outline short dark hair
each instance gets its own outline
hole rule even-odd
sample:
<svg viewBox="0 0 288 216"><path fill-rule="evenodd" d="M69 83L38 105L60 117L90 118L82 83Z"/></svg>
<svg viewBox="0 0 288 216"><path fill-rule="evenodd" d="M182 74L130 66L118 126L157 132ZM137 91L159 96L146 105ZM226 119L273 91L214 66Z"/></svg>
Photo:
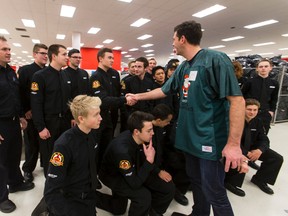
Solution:
<svg viewBox="0 0 288 216"><path fill-rule="evenodd" d="M201 37L202 39L202 33L201 24L196 22L193 20L191 21L187 21L182 23L178 25L174 28L174 32L176 32L177 37L180 38L184 35L189 44L196 45L200 45Z"/></svg>
<svg viewBox="0 0 288 216"><path fill-rule="evenodd" d="M48 50L48 47L44 44L40 43L36 43L33 48L33 53L37 53L41 48L47 50Z"/></svg>
<svg viewBox="0 0 288 216"><path fill-rule="evenodd" d="M105 48L100 49L97 54L97 61L100 62L100 57L104 58L106 52L111 53L113 53L112 49L104 47Z"/></svg>
<svg viewBox="0 0 288 216"><path fill-rule="evenodd" d="M142 57L140 57L136 59L135 62L137 61L142 62L143 62L144 68L148 67L149 63L147 59L148 58Z"/></svg>
<svg viewBox="0 0 288 216"><path fill-rule="evenodd" d="M258 106L258 110L260 107L260 102L258 100L250 98L249 98L245 100L245 107L249 106L250 105L254 105Z"/></svg>
<svg viewBox="0 0 288 216"><path fill-rule="evenodd" d="M268 62L272 68L273 66L273 65L272 61L266 58L262 58L264 59L259 60L256 65L257 68L261 62Z"/></svg>
<svg viewBox="0 0 288 216"><path fill-rule="evenodd" d="M140 131L141 133L141 131L144 126L144 122L152 122L153 119L154 121L154 116L152 114L140 111L134 111L129 117L127 122L127 126L131 133L136 129Z"/></svg>
<svg viewBox="0 0 288 216"><path fill-rule="evenodd" d="M163 67L159 65L155 67L152 69L152 75L155 76L156 71L160 69L162 69L165 74L165 70L164 67Z"/></svg>
<svg viewBox="0 0 288 216"><path fill-rule="evenodd" d="M164 104L160 104L156 105L153 109L151 113L154 117L154 120L158 119L163 120L167 119L169 115L173 115L173 112L168 105Z"/></svg>
<svg viewBox="0 0 288 216"><path fill-rule="evenodd" d="M48 51L48 57L51 64L52 58L52 54L58 55L59 51L59 48L67 49L66 48L64 45L57 44L53 44L49 46Z"/></svg>
<svg viewBox="0 0 288 216"><path fill-rule="evenodd" d="M68 57L70 57L75 53L79 53L81 52L77 49L71 49L68 53Z"/></svg>

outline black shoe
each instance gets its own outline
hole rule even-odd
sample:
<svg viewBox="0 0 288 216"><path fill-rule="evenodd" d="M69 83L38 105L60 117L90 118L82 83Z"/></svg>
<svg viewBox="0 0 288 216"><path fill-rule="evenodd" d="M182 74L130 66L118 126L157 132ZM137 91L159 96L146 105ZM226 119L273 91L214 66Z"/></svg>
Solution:
<svg viewBox="0 0 288 216"><path fill-rule="evenodd" d="M176 212L173 212L171 216L188 216L188 215Z"/></svg>
<svg viewBox="0 0 288 216"><path fill-rule="evenodd" d="M183 194L178 190L176 190L175 193L174 197L175 201L182 205L186 206L190 203L189 202L186 196Z"/></svg>
<svg viewBox="0 0 288 216"><path fill-rule="evenodd" d="M161 214L157 213L154 209L151 208L149 212L149 216L163 216L163 214Z"/></svg>
<svg viewBox="0 0 288 216"><path fill-rule="evenodd" d="M13 212L16 208L16 205L10 200L8 199L0 203L0 211L4 213L9 213Z"/></svg>
<svg viewBox="0 0 288 216"><path fill-rule="evenodd" d="M33 189L35 186L35 184L31 182L22 182L21 184L14 186L9 186L9 193L14 193L20 191L27 191Z"/></svg>
<svg viewBox="0 0 288 216"><path fill-rule="evenodd" d="M258 186L262 191L266 193L271 195L274 194L274 191L265 183L258 180L257 179L255 176L256 175L254 175L251 180L251 182Z"/></svg>
<svg viewBox="0 0 288 216"><path fill-rule="evenodd" d="M246 195L244 191L241 189L229 183L226 183L225 181L225 188L236 195L243 197Z"/></svg>
<svg viewBox="0 0 288 216"><path fill-rule="evenodd" d="M33 211L31 215L32 216L48 216L49 214L48 208L44 198L44 196L37 205ZM52 216L52 212L50 215Z"/></svg>
<svg viewBox="0 0 288 216"><path fill-rule="evenodd" d="M34 178L33 174L31 173L33 172L24 172L24 180L27 182L33 182Z"/></svg>
<svg viewBox="0 0 288 216"><path fill-rule="evenodd" d="M250 167L256 170L259 170L260 168L259 164L258 166L254 161L249 161L248 164Z"/></svg>

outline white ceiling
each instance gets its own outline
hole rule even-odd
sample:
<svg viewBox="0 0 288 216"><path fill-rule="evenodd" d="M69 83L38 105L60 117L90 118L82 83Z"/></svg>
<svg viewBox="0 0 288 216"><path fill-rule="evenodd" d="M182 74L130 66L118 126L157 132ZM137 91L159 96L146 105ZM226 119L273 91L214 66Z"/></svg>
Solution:
<svg viewBox="0 0 288 216"><path fill-rule="evenodd" d="M202 28L205 29L201 46L206 47L221 45L227 46L218 50L237 56L264 53L274 53L267 56L270 57L281 54L287 56L288 50L282 51L277 49L288 47L288 38L280 35L288 33L288 0L248 0L242 1L236 0L133 0L131 4L113 0L1 0L0 28L6 29L10 34L6 35L13 52L17 54L11 57L26 64L22 59L31 60L27 55L32 55L33 44L31 39L40 39L41 43L48 45L55 43L59 43L68 47L72 46L72 32L81 32L81 40L85 47L94 47L109 38L115 40L108 47L122 46L122 51L127 51L132 48L139 48L139 51L127 52L134 57L145 56L144 50L153 49L156 58L160 64L165 64L171 56L173 29L176 25L184 21L193 19L202 24ZM217 3L228 8L212 15L202 18L195 18L191 15ZM61 4L77 7L73 18L60 17ZM279 23L249 30L243 26L275 18ZM141 17L152 20L138 29L129 25ZM24 26L21 19L34 19L37 28L29 28ZM220 40L234 36L244 36L244 39L228 42ZM86 34L91 27L98 27L102 29L95 35ZM275 41L274 45L256 47L252 44ZM144 41L136 39L144 34L150 34L154 36ZM66 35L65 41L56 39L57 33ZM234 51L251 48L252 52L238 53ZM154 46L142 49L141 45L151 42ZM20 43L23 47L16 47L11 44L15 42ZM14 28L26 28L26 32L18 31ZM122 56L122 62L129 62L128 58ZM24 38L20 36L29 34L30 38ZM28 54L21 53L28 50ZM21 59L17 59L20 55Z"/></svg>

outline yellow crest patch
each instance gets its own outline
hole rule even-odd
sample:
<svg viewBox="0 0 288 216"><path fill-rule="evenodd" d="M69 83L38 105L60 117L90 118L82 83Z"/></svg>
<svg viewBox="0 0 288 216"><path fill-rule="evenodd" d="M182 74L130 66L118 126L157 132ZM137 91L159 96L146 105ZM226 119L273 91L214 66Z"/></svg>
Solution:
<svg viewBox="0 0 288 216"><path fill-rule="evenodd" d="M63 166L64 162L64 158L63 154L62 154L59 152L54 152L52 156L51 155L50 163L51 161L52 165L57 166Z"/></svg>
<svg viewBox="0 0 288 216"><path fill-rule="evenodd" d="M38 91L39 90L38 83L34 82L32 82L31 85L31 90L34 91Z"/></svg>
<svg viewBox="0 0 288 216"><path fill-rule="evenodd" d="M126 89L126 85L124 81L121 81L121 89L125 90Z"/></svg>
<svg viewBox="0 0 288 216"><path fill-rule="evenodd" d="M127 160L121 160L119 164L119 168L124 170L128 170L131 166L129 161Z"/></svg>
<svg viewBox="0 0 288 216"><path fill-rule="evenodd" d="M93 88L97 88L101 86L100 82L96 80L96 81L93 82L92 87Z"/></svg>

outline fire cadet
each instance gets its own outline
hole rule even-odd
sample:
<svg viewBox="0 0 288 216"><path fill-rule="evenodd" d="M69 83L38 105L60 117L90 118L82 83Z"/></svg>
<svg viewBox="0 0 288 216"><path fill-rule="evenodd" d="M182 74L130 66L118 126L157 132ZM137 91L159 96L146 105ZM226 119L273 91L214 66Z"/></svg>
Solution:
<svg viewBox="0 0 288 216"><path fill-rule="evenodd" d="M31 83L32 77L34 73L44 68L47 62L48 58L47 52L48 48L45 44L40 44L36 43L33 48L33 53L34 61L33 63L19 68L18 72L19 80L20 96L24 111L26 119L28 123L27 127L24 131L25 156L25 161L22 167L24 173L24 177L26 181L30 181L32 182L34 178L32 173L35 169L37 163L39 150L39 137L37 129L36 129L32 119L31 104L30 95L31 97Z"/></svg>
<svg viewBox="0 0 288 216"><path fill-rule="evenodd" d="M63 133L66 128L64 124L63 115L63 111L65 106L67 106L67 102L63 100L61 88L63 84L60 74L61 68L67 65L68 58L67 55L66 47L58 44L54 44L48 47L48 57L50 62L49 66L41 70L36 72L33 76L31 86L31 105L32 109L33 121L38 132L40 139L40 152L42 156L42 163L44 170L44 174L46 177L50 157L53 149L54 143L59 136Z"/></svg>
<svg viewBox="0 0 288 216"><path fill-rule="evenodd" d="M81 60L82 59L80 51L77 49L71 49L68 53L69 60L68 67L61 71L61 76L63 80L64 85L63 92L64 92L63 96L64 101L71 101L77 96L83 94L88 94L89 78L88 72L80 68L79 67ZM71 127L76 125L75 120L74 120L72 115L68 106L64 106L64 118L68 127L67 129Z"/></svg>
<svg viewBox="0 0 288 216"><path fill-rule="evenodd" d="M49 162L49 167L44 190L44 197L49 211L49 215L56 216L77 216L81 215L90 216L95 216L97 175L96 168L96 154L98 149L98 145L93 134L91 133L91 129L95 129L99 128L101 120L100 109L101 100L97 97L92 97L85 95L79 95L74 98L70 105L70 108L77 125L66 131L59 137L55 143L54 150Z"/></svg>
<svg viewBox="0 0 288 216"><path fill-rule="evenodd" d="M34 188L34 183L29 182L25 182L20 169L20 165L22 146L22 140L20 122L23 130L28 125L24 118L24 114L21 110L18 81L15 71L7 64L10 62L11 56L10 48L5 37L0 36L0 176L0 211L4 213L9 213L15 210L16 206L8 197L9 192L12 193L19 191L25 191ZM7 185L9 185L9 189L8 191Z"/></svg>
<svg viewBox="0 0 288 216"><path fill-rule="evenodd" d="M112 192L118 195L131 200L128 216L142 216L146 215L155 216L164 214L173 198L175 191L174 183L165 176L165 180L161 179L155 171L158 167L155 163L155 150L152 143L153 129L152 121L154 118L151 114L138 111L133 112L128 119L128 126L129 130L122 133L110 143L104 156L99 175L102 182L112 190Z"/></svg>

